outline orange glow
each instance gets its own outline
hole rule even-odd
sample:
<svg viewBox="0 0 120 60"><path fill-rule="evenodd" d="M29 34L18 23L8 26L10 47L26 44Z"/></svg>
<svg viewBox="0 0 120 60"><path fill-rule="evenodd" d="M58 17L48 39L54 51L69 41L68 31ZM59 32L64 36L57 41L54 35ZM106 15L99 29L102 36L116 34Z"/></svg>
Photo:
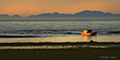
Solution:
<svg viewBox="0 0 120 60"><path fill-rule="evenodd" d="M120 0L108 0L110 1L104 0L1 0L0 3L0 14L7 14L11 15L18 14L23 17L26 17L31 15L35 15L43 13L51 13L55 12L64 13L69 13L74 14L78 12L80 12L84 10L90 10L94 11L94 10L106 12L110 12L116 14L120 14L120 10L119 5Z"/></svg>
<svg viewBox="0 0 120 60"><path fill-rule="evenodd" d="M82 36L82 40L85 42L89 42L92 38L93 37L87 36Z"/></svg>

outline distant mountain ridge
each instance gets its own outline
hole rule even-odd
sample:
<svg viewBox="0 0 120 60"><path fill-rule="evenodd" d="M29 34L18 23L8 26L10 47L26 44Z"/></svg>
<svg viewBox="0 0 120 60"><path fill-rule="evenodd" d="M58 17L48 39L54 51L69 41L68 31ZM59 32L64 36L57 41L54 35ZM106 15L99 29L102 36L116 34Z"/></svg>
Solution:
<svg viewBox="0 0 120 60"><path fill-rule="evenodd" d="M109 12L107 13L105 13L101 11L94 11L87 10L73 14L65 14L63 13L61 14L57 12L51 13L46 13L35 15L28 16L27 18L107 18L112 17L110 18L114 17L113 18L115 17L120 18L120 14L113 14ZM11 17L9 15L5 14L1 15L0 13L0 17ZM18 15L15 15L11 16L12 18L17 17L21 17Z"/></svg>
<svg viewBox="0 0 120 60"><path fill-rule="evenodd" d="M0 18L20 18L22 16L16 15L18 14L11 16L10 16L7 14L0 14Z"/></svg>
<svg viewBox="0 0 120 60"><path fill-rule="evenodd" d="M11 16L11 17L20 18L22 16L20 16L16 14L16 15Z"/></svg>
<svg viewBox="0 0 120 60"><path fill-rule="evenodd" d="M64 13L61 14L57 12L51 13L47 13L35 15L28 16L30 17L34 17L45 18L103 18L107 17L105 18L110 17L120 17L120 14L115 14L109 13L111 12L106 13L99 11L92 11L87 10L73 14L62 14Z"/></svg>
<svg viewBox="0 0 120 60"><path fill-rule="evenodd" d="M9 15L5 14L0 14L0 17L11 17Z"/></svg>

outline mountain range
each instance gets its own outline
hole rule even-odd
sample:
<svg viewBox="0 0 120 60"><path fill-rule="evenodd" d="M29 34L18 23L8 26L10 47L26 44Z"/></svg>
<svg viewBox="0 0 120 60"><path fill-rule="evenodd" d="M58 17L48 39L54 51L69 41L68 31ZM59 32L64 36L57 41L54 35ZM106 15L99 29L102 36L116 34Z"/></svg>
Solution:
<svg viewBox="0 0 120 60"><path fill-rule="evenodd" d="M51 13L46 13L35 15L28 16L27 18L120 18L120 14L115 14L109 13L111 12L106 13L99 11L92 11L87 10L73 14L65 14L63 13L61 14L57 12ZM2 16L2 18L6 17L4 18L8 17L17 18L21 18L19 17L21 16L17 15L10 16L6 14L1 15L3 14L0 14L0 19Z"/></svg>

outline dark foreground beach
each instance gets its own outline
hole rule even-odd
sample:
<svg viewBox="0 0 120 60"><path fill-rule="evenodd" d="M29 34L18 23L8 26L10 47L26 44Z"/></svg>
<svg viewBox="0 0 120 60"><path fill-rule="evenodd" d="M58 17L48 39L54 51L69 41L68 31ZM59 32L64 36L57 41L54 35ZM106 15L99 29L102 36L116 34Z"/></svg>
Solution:
<svg viewBox="0 0 120 60"><path fill-rule="evenodd" d="M31 50L0 50L0 60L120 60L120 49L114 49L110 48L112 49L58 49L60 50L56 49L52 49L46 50L48 49L43 50L45 49L37 50L33 50L35 49Z"/></svg>
<svg viewBox="0 0 120 60"><path fill-rule="evenodd" d="M120 60L120 42L79 42L73 43L75 42L71 43L70 42L62 43L56 43L44 42L40 42L38 43L0 43L0 49L1 47L0 54L0 60L108 60L106 59L113 60ZM54 47L55 47L55 46L59 48L50 49L48 48ZM37 46L42 47L40 48L32 48L35 47ZM27 48L28 46L32 47L28 49ZM23 45L26 48L22 48ZM61 48L58 46L62 46L62 48ZM42 48L43 46L46 48ZM12 48L10 48L8 47L12 47ZM18 48L19 46L21 48ZM3 47L4 49L1 48ZM66 47L71 47L69 48ZM13 49L16 48L18 49ZM6 45L7 47L5 47ZM18 47L15 47L16 46Z"/></svg>
<svg viewBox="0 0 120 60"><path fill-rule="evenodd" d="M55 42L57 43L53 42L13 42L7 43L9 42L2 43L4 42L0 43L0 60L120 60L120 42L98 42L94 41L92 42ZM52 46L55 49L51 49ZM29 47L31 48L28 48ZM37 48L34 48L35 47ZM15 49L16 48L18 49Z"/></svg>

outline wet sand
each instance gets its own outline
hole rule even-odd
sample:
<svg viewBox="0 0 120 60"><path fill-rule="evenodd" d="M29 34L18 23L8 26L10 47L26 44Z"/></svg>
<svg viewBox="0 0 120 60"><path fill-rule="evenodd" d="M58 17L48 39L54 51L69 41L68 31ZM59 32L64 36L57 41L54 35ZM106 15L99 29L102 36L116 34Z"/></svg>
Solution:
<svg viewBox="0 0 120 60"><path fill-rule="evenodd" d="M0 60L107 60L105 59L109 60L107 59L112 60L120 60L120 56L119 52L120 54L120 49L68 49L64 50L64 49L57 50L53 49L55 50L49 49L51 50L46 50L42 49L44 50L0 50Z"/></svg>
<svg viewBox="0 0 120 60"><path fill-rule="evenodd" d="M93 42L66 42L62 43L64 42L59 43L47 42L32 43L31 42L25 43L0 43L0 50L5 49L19 49L17 50L22 49L79 49L94 48L102 48L106 49L110 48L108 49L113 48L120 49L120 42L97 42L91 41Z"/></svg>
<svg viewBox="0 0 120 60"><path fill-rule="evenodd" d="M114 60L120 60L120 48L105 48L107 49L101 48L95 48L97 49L91 48L93 49L89 48L82 48L80 49L41 49L21 50L20 49L14 50L8 50L10 49L4 50L0 50L0 60L107 60L105 59ZM109 37L103 36L105 37L91 37L93 38L89 37L62 37L46 38L9 38L11 39L7 38L2 38L0 39L0 43L1 43L10 42L8 43L15 42L88 42L92 39L94 41L99 42L120 42L119 37L120 36L116 37ZM1 47L3 45L2 43ZM103 43L105 44L107 43ZM6 44L5 45L6 47Z"/></svg>

